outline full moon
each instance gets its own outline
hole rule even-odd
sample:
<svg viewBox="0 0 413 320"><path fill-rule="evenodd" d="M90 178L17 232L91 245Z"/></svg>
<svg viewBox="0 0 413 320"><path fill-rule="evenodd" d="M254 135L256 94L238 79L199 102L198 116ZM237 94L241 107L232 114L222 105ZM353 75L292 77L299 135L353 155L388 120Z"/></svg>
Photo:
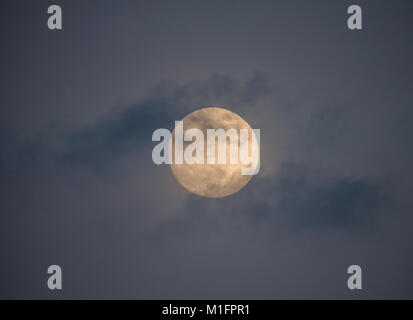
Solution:
<svg viewBox="0 0 413 320"><path fill-rule="evenodd" d="M170 164L171 169L178 182L187 190L200 196L211 198L220 198L228 196L237 192L245 186L251 179L253 175L242 175L241 169L246 166L239 161L235 164L231 164L229 160L230 139L226 138L226 146L227 160L225 164L218 164L217 161L218 154L217 149L222 147L217 140L215 146L215 154L216 160L214 164L207 164L207 152L204 152L204 164L188 164L184 162L183 164ZM207 129L235 129L239 133L241 129L248 129L249 138L248 143L249 154L251 157L252 143L257 143L254 133L249 124L242 118L236 114L226 109L215 107L210 107L197 110L186 116L183 120L183 129L184 133L189 129L195 128L201 130L204 135L204 150L207 150ZM174 151L175 129L172 134L173 142L173 149ZM184 141L184 148L192 142L190 141ZM258 161L254 156L251 161Z"/></svg>

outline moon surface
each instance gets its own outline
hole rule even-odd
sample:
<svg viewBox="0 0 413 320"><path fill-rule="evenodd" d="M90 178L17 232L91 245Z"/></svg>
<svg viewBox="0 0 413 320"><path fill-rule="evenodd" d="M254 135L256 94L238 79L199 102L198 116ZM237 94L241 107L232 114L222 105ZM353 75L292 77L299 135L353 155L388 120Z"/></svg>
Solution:
<svg viewBox="0 0 413 320"><path fill-rule="evenodd" d="M203 197L214 198L220 198L228 196L237 192L245 186L251 179L253 175L242 175L241 170L244 167L250 167L250 165L242 165L239 156L237 164L230 164L229 157L230 143L227 137L226 144L227 161L223 164L218 164L218 149L220 146L217 138L215 144L215 164L207 164L207 129L233 129L237 130L239 138L239 129L248 129L249 138L248 141L249 155L251 157L252 143L257 143L256 137L249 124L242 118L236 114L226 109L215 107L210 107L197 110L187 115L183 120L183 130L184 134L188 129L196 128L202 131L204 138L204 164L187 164L184 160L184 164L170 164L171 170L178 181L184 188L193 193ZM172 146L174 151L175 135L175 129L172 134ZM192 141L184 141L184 150ZM256 156L254 156L251 161L257 161Z"/></svg>

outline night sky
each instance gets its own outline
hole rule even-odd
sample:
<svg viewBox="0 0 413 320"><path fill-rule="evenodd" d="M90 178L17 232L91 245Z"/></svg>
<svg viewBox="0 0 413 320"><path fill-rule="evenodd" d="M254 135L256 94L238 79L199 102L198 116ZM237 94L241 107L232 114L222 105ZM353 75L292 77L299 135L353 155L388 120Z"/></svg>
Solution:
<svg viewBox="0 0 413 320"><path fill-rule="evenodd" d="M109 299L352 299L413 298L413 105L413 1L290 1L125 1L26 1L1 1L0 8L0 298L7 299ZM190 193L179 185L168 166L156 166L152 161L152 132L158 128L173 129L174 121L203 106L221 106L238 114L261 132L261 171L240 192L222 199L206 199ZM63 7L63 31L47 29L47 7L53 3ZM363 30L352 31L347 28L347 7L357 3L363 10ZM54 263L63 269L63 291L47 289L47 268ZM347 268L354 263L363 269L363 290L347 289Z"/></svg>

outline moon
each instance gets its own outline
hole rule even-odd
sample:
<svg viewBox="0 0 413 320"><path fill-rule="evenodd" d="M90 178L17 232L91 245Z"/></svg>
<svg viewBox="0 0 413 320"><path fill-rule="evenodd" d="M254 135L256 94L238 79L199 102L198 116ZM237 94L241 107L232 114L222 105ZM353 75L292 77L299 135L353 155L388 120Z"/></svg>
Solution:
<svg viewBox="0 0 413 320"><path fill-rule="evenodd" d="M225 164L218 164L217 161L218 154L217 150L220 146L217 138L215 147L216 151L215 154L216 160L214 164L207 164L207 129L236 129L239 134L239 129L248 129L249 138L248 143L249 155L251 157L252 143L257 143L256 137L249 124L242 118L238 115L226 109L217 107L207 107L195 111L187 115L183 120L183 129L184 133L189 129L195 128L201 130L204 135L204 164L187 164L184 160L184 164L171 164L170 168L179 183L187 190L199 196L210 198L220 198L228 196L237 192L243 188L251 179L253 175L242 175L241 169L246 166L239 161L235 164L230 164L229 157L229 138L226 139L226 146L227 160ZM172 134L172 149L174 151L175 129ZM191 143L184 140L184 149ZM257 162L256 156L253 156L251 160Z"/></svg>

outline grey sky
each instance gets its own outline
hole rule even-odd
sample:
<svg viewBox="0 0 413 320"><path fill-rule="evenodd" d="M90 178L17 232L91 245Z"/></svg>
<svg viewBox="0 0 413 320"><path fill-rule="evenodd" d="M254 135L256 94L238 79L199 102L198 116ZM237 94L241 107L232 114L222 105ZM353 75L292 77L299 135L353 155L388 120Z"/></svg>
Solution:
<svg viewBox="0 0 413 320"><path fill-rule="evenodd" d="M63 31L51 31L46 28L48 1L4 1L0 15L0 86L0 253L0 298L133 298L241 298L245 299L312 298L413 298L412 183L412 152L413 50L412 1L356 1L363 9L363 31L347 30L347 7L355 1L121 1L87 1L58 1L63 10ZM188 193L175 180L168 167L153 165L151 133L159 127L173 128L174 121L203 106L223 106L242 116L255 128L261 128L261 171L241 192L223 199L204 199ZM51 292L46 287L48 265L59 264L63 270L63 291ZM363 291L348 291L346 269L352 263L363 267Z"/></svg>

